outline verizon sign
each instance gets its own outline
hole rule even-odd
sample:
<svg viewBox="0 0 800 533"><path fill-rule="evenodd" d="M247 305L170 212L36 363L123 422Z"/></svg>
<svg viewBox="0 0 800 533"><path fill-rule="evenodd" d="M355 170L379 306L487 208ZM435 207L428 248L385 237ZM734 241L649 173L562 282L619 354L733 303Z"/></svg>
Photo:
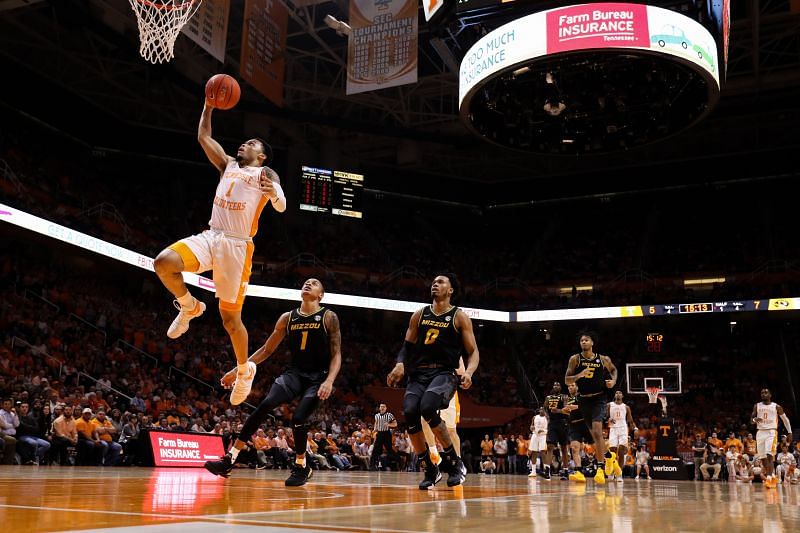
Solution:
<svg viewBox="0 0 800 533"><path fill-rule="evenodd" d="M623 46L627 47L634 46L646 48L650 46L647 6L638 4L606 3L608 4L588 4L572 6L561 9L555 9L547 12L547 54L584 49Z"/></svg>
<svg viewBox="0 0 800 533"><path fill-rule="evenodd" d="M188 433L182 433L151 431L149 435L153 453L154 466L185 467L202 467L206 461L219 459L224 453L221 435L212 435Z"/></svg>

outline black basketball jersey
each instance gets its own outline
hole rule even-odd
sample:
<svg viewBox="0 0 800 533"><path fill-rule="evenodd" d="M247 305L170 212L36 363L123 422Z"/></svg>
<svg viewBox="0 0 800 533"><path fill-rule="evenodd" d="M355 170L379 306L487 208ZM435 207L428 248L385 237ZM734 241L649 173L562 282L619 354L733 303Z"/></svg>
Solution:
<svg viewBox="0 0 800 533"><path fill-rule="evenodd" d="M578 354L578 364L575 373L578 373L585 369L589 369L588 374L576 381L580 394L584 396L605 391L605 380L603 374L603 364L599 354L594 354L594 358L585 359L582 354Z"/></svg>
<svg viewBox="0 0 800 533"><path fill-rule="evenodd" d="M299 309L292 310L287 328L287 343L292 355L290 366L304 372L328 372L331 357L328 333L325 324L324 316L328 311L325 307L315 313L308 315L302 314Z"/></svg>
<svg viewBox="0 0 800 533"><path fill-rule="evenodd" d="M553 412L553 409L563 409L564 405L564 395L560 394L552 394L547 396L545 400L549 417L552 422L561 422L567 418L565 414Z"/></svg>
<svg viewBox="0 0 800 533"><path fill-rule="evenodd" d="M422 311L418 325L418 333L416 345L410 366L413 368L422 365L441 365L447 368L458 369L459 361L463 347L461 336L455 325L455 319L458 307L454 307L440 315L434 313L431 306L427 306Z"/></svg>
<svg viewBox="0 0 800 533"><path fill-rule="evenodd" d="M580 409L575 409L569 413L569 422L574 423L583 422L583 415ZM579 398L580 394L579 393L574 396L567 395L565 405L579 405Z"/></svg>

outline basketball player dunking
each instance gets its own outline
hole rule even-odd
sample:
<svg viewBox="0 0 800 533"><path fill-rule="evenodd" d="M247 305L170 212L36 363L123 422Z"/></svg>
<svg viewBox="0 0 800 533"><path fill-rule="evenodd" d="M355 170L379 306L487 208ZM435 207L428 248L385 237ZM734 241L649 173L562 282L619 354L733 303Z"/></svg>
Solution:
<svg viewBox="0 0 800 533"><path fill-rule="evenodd" d="M341 366L341 340L339 320L336 313L319 305L324 293L324 288L319 280L312 278L305 281L301 290L302 303L299 308L283 314L278 320L272 333L263 346L248 359L256 365L270 357L286 336L291 359L288 369L275 380L266 397L246 420L240 434L228 453L219 460L206 462L205 468L216 475L228 477L239 452L260 426L271 414L274 408L297 399L299 402L293 414L292 423L295 442L296 460L290 476L285 482L286 486L301 486L312 476L312 470L306 463L307 421L321 402L329 397L333 389L333 384ZM236 368L223 376L220 383L225 387L231 387L237 378Z"/></svg>
<svg viewBox="0 0 800 533"><path fill-rule="evenodd" d="M774 473L774 461L778 440L778 418L780 418L791 437L792 431L789 420L782 407L771 400L771 391L765 387L761 392L761 402L754 405L752 415L752 422L757 425L757 457L763 459L764 473L765 473L764 484L766 488L776 488L778 480Z"/></svg>
<svg viewBox="0 0 800 533"><path fill-rule="evenodd" d="M211 137L211 108L207 103L203 110L198 129L198 139L209 160L221 173L213 203L209 229L199 234L178 241L159 253L154 262L154 269L164 285L176 298L175 304L179 312L167 331L168 338L176 339L188 330L190 321L202 315L206 306L191 295L183 281L182 272L199 273L212 270L223 325L230 337L237 363L237 378L231 394L231 403L238 406L249 395L256 369L255 365L248 363L248 334L241 318L241 311L251 271L251 263L254 250L252 238L256 233L261 212L269 200L279 213L285 210L286 202L277 173L265 165L272 160L272 149L265 141L256 138L248 140L239 147L236 158L227 155L221 145Z"/></svg>
<svg viewBox="0 0 800 533"><path fill-rule="evenodd" d="M461 485L466 477L466 469L451 440L446 424L439 415L439 410L448 406L459 385L466 390L472 385L472 376L479 364L479 353L470 319L463 310L450 304L457 287L457 281L453 274L436 276L431 286L432 304L415 312L410 319L403 347L398 355L396 365L387 377L387 385L396 386L407 373L408 377L403 407L410 439L415 452L425 466L425 477L418 487L424 490L432 487L441 480L440 468L433 462L421 428L421 418L425 419L431 427L436 437L443 446L441 470L449 474L447 486ZM459 369L459 358L463 348L467 356L467 367L462 373Z"/></svg>
<svg viewBox="0 0 800 533"><path fill-rule="evenodd" d="M594 478L597 483L601 484L605 483L605 475L610 475L615 470L615 458L616 454L607 450L603 434L603 420L606 413L606 402L605 389L611 388L616 384L617 376L617 370L609 357L593 353L593 347L596 337L595 333L583 332L579 338L582 353L571 355L565 377L566 384L577 383L580 393L580 409L584 417L584 421L591 432L596 450L596 456L598 460L598 468ZM603 376L603 367L610 373L610 379L606 380Z"/></svg>
<svg viewBox="0 0 800 533"><path fill-rule="evenodd" d="M609 446L612 450L616 446L616 458L624 458L629 440L629 427L633 428L634 432L638 431L632 416L630 406L623 403L623 394L619 389L615 393L613 402L608 403L609 433ZM611 474L615 478L617 482L623 482L622 471L618 461L615 461L615 467Z"/></svg>

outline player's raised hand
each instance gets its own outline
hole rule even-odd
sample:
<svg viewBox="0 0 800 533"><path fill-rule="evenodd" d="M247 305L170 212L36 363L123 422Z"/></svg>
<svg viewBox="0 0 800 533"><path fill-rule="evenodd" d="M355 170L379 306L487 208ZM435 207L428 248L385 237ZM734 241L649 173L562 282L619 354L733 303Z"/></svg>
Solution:
<svg viewBox="0 0 800 533"><path fill-rule="evenodd" d="M225 374L220 381L221 386L226 389L231 389L236 379L236 375L237 373L235 368Z"/></svg>
<svg viewBox="0 0 800 533"><path fill-rule="evenodd" d="M605 384L608 389L613 388L615 384L615 381L613 380L607 379L609 380L605 380Z"/></svg>
<svg viewBox="0 0 800 533"><path fill-rule="evenodd" d="M402 379L404 375L404 365L401 363L397 363L396 365L388 375L387 378L387 385L391 387L395 387L399 384Z"/></svg>

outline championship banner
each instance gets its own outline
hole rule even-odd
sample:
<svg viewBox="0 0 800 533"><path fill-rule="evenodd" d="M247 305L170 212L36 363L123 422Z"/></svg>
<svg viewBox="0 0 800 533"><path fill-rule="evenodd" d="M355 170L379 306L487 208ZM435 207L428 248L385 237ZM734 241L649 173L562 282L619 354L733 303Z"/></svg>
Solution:
<svg viewBox="0 0 800 533"><path fill-rule="evenodd" d="M285 55L288 21L288 11L284 4L276 0L246 0L245 4L240 67L240 76L253 86L269 100L278 106L283 106L283 95L285 68Z"/></svg>
<svg viewBox="0 0 800 533"><path fill-rule="evenodd" d="M418 0L351 0L350 4L349 23L352 29L349 37L348 48L347 81L346 94L353 94L417 82L418 32Z"/></svg>
<svg viewBox="0 0 800 533"><path fill-rule="evenodd" d="M188 37L206 51L217 60L224 63L226 46L230 0L204 0L193 17L191 17L181 31Z"/></svg>

